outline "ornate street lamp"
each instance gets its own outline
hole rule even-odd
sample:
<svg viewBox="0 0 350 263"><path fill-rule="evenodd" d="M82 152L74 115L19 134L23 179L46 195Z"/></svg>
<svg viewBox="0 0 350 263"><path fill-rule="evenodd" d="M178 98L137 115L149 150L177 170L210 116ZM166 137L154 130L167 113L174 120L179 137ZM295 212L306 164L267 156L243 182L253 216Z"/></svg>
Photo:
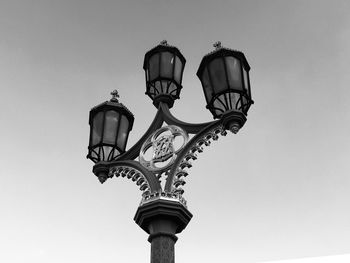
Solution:
<svg viewBox="0 0 350 263"><path fill-rule="evenodd" d="M168 45L165 40L161 44L146 53L143 67L146 74L146 93L153 101L158 110L153 121L148 129L135 145L125 152L128 135L132 128L134 118L132 114L125 106L118 102L118 95L116 91L112 92L113 98L93 108L89 114L90 134L89 151L87 157L94 162L93 172L99 179L101 183L114 176L127 178L135 182L142 192L142 199L134 218L135 222L150 235L148 240L151 244L151 263L162 262L174 262L174 246L177 239L176 235L184 229L192 218L192 214L187 210L187 203L183 196L184 192L183 186L192 161L197 159L197 154L203 151L204 146L210 145L211 141L227 134L226 130L230 130L235 134L244 125L249 108L252 103L249 78L249 65L243 53L221 47L219 43L215 44L216 50L203 58L197 73L201 81L208 108L216 120L205 123L194 124L181 121L172 115L169 109L173 106L175 100L179 98L185 59L177 48ZM160 178L165 178L165 185L161 187ZM176 139L180 137L180 144ZM190 134L194 135L189 139Z"/></svg>

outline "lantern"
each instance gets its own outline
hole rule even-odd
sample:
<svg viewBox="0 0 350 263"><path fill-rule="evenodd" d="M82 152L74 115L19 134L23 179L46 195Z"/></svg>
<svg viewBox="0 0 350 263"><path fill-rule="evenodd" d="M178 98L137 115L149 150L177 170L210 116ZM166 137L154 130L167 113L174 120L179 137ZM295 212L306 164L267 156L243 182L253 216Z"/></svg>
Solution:
<svg viewBox="0 0 350 263"><path fill-rule="evenodd" d="M126 145L129 133L132 129L134 118L133 114L122 104L118 102L118 93L116 90L111 93L113 95L112 99L101 104L91 109L89 118L90 132L90 137L87 157L96 163L102 161L113 161L121 154L125 152Z"/></svg>
<svg viewBox="0 0 350 263"><path fill-rule="evenodd" d="M217 49L209 54L203 57L198 70L197 75L201 81L207 104L207 107L213 115L214 119L219 118L225 113L229 111L238 111L247 115L249 108L253 102L251 98L251 94L249 76L250 67L243 53L242 52L220 47L222 43L218 42L214 45Z"/></svg>
<svg viewBox="0 0 350 263"><path fill-rule="evenodd" d="M160 102L163 102L167 103L169 107L172 107L175 99L179 99L180 92L182 88L182 76L186 60L177 48L172 46L169 46L166 41L162 41L160 44L145 54L143 67L145 71L146 81L146 94L153 100L153 104L158 107Z"/></svg>

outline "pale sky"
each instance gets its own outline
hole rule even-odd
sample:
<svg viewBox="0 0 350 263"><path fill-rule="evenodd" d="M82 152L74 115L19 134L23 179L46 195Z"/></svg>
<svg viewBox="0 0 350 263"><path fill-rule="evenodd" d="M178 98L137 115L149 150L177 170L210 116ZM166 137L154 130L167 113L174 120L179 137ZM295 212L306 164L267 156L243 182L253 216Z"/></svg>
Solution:
<svg viewBox="0 0 350 263"><path fill-rule="evenodd" d="M86 159L89 132L88 115L90 108L110 98L109 92L118 88L123 103L135 114L135 122L127 147L131 147L147 128L156 111L145 91L143 64L144 54L164 39L179 48L187 60L180 99L171 111L180 119L190 122L211 121L213 116L205 108L205 100L196 72L202 57L213 49L212 44L220 39L223 46L243 51L251 66L250 76L254 103L249 112L247 123L238 134L222 137L203 152L190 170L184 194L193 217L176 244L176 262L257 262L350 254L350 139L349 69L350 65L350 1L235 1L183 0L171 1L149 0L137 1L85 0L0 0L0 119L2 126L0 160L0 261L8 263L149 262L150 248L146 234L133 220L142 194L130 180L114 178L101 185L91 171L93 163Z"/></svg>

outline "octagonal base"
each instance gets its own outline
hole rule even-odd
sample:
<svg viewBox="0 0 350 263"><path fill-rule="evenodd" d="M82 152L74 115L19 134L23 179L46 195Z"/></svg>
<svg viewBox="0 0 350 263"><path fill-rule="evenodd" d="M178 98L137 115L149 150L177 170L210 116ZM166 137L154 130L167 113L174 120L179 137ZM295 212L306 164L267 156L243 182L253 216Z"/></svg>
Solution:
<svg viewBox="0 0 350 263"><path fill-rule="evenodd" d="M187 225L191 219L192 215L180 202L175 200L173 201L158 199L151 202L145 204L139 207L135 215L134 219L137 224L146 232L151 235L160 232L172 234L176 234L181 232Z"/></svg>

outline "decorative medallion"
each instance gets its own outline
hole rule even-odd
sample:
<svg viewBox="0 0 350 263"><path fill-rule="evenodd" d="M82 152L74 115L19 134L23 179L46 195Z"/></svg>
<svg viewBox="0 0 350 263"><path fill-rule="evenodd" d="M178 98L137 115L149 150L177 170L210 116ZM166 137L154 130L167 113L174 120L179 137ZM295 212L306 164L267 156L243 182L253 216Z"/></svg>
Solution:
<svg viewBox="0 0 350 263"><path fill-rule="evenodd" d="M140 163L149 170L157 172L163 172L169 169L175 160L178 152L185 146L188 141L188 134L184 130L179 127L174 125L170 125L161 128L154 132L144 143L141 148L139 158Z"/></svg>

